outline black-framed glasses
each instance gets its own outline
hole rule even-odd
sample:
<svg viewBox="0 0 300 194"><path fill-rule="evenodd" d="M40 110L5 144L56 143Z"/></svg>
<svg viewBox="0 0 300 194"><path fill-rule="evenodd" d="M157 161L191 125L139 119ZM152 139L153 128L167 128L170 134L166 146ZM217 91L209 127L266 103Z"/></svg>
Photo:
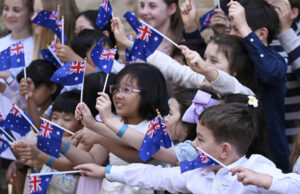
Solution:
<svg viewBox="0 0 300 194"><path fill-rule="evenodd" d="M140 90L128 87L123 88L119 87L116 85L110 85L109 88L110 93L113 95L117 93L119 93L127 95L132 94L130 93L135 92L139 93L142 91Z"/></svg>

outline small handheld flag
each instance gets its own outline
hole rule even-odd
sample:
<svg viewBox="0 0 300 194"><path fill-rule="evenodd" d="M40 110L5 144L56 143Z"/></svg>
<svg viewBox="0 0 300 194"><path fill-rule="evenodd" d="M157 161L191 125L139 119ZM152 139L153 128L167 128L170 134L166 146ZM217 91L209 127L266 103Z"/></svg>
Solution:
<svg viewBox="0 0 300 194"><path fill-rule="evenodd" d="M57 56L56 51L56 46L54 45L50 46L49 45L47 49L43 49L40 51L44 59L50 62L54 65L60 67L64 65Z"/></svg>
<svg viewBox="0 0 300 194"><path fill-rule="evenodd" d="M102 3L99 8L96 23L98 26L101 31L108 23L111 17L112 13L112 8L110 3L109 0L102 0Z"/></svg>
<svg viewBox="0 0 300 194"><path fill-rule="evenodd" d="M8 148L10 147L10 143L0 136L0 155Z"/></svg>
<svg viewBox="0 0 300 194"><path fill-rule="evenodd" d="M123 15L125 16L123 16L135 31L137 34L139 26L140 22L138 20L135 16L134 12L132 11L128 11Z"/></svg>
<svg viewBox="0 0 300 194"><path fill-rule="evenodd" d="M52 177L52 175L38 176L34 176L30 175L29 178L29 185L30 193L33 194L46 194L47 192L47 188L49 184Z"/></svg>
<svg viewBox="0 0 300 194"><path fill-rule="evenodd" d="M59 84L66 85L72 85L81 84L83 81L84 71L85 73L86 62L83 62L75 61L73 62L69 62L67 63L56 71L54 73L51 78L51 82L52 81Z"/></svg>
<svg viewBox="0 0 300 194"><path fill-rule="evenodd" d="M25 62L24 49L24 45L22 40L21 42L10 45L7 49L3 50L0 54L1 55L0 66L0 71L8 70L8 69L12 68L25 67Z"/></svg>
<svg viewBox="0 0 300 194"><path fill-rule="evenodd" d="M203 16L200 17L200 22L201 26L200 31L201 32L207 28L211 26L211 19L214 14L214 9L211 10L203 15Z"/></svg>
<svg viewBox="0 0 300 194"><path fill-rule="evenodd" d="M158 116L155 117L150 123L141 147L140 149L139 156L144 162L148 160L154 154L160 149L160 145L166 148L170 148L172 146L172 142L167 130L167 126L166 128L165 122L159 113L158 112Z"/></svg>

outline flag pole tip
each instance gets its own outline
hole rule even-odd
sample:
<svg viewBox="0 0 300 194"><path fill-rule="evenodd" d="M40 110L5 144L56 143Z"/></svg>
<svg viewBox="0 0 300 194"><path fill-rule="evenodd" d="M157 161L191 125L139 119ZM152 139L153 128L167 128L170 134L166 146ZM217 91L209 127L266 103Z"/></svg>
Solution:
<svg viewBox="0 0 300 194"><path fill-rule="evenodd" d="M57 8L60 8L60 4L59 5L58 3Z"/></svg>
<svg viewBox="0 0 300 194"><path fill-rule="evenodd" d="M64 16L61 17L64 18Z"/></svg>
<svg viewBox="0 0 300 194"><path fill-rule="evenodd" d="M87 60L87 57L85 57L84 60Z"/></svg>
<svg viewBox="0 0 300 194"><path fill-rule="evenodd" d="M160 115L160 113L158 109L156 109L157 114Z"/></svg>

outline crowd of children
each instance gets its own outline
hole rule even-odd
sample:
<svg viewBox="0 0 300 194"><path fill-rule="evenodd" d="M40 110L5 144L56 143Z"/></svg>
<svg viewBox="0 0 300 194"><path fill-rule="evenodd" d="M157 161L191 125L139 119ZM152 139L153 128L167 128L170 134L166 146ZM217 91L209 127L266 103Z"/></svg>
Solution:
<svg viewBox="0 0 300 194"><path fill-rule="evenodd" d="M100 27L98 11L94 8L80 13L74 0L4 0L2 15L8 34L0 38L0 84L0 193L7 193L7 184L13 184L13 193L78 193L130 194L138 193L300 193L300 86L299 78L300 60L300 0L219 0L215 8L200 18L201 28L197 23L197 0L138 0L138 23L143 25L136 28L136 40L126 33L123 21L118 17L125 13L115 13L108 0L99 0L100 9L112 11L110 18L104 27ZM13 129L2 129L2 124L15 105L28 114L31 130L23 137L17 136ZM64 130L62 137L52 149L59 153L57 157L41 147L40 137L42 133L51 140L50 133L43 126L45 119ZM24 59L24 67L6 69L2 51L22 40ZM128 58L138 47L137 39L142 37L150 43L152 33L165 35L160 44L149 53L146 43L137 53L145 52L145 58ZM67 67L70 62L77 65L68 75L74 72L81 73L80 65L85 65L81 83L77 82L80 77L62 84L57 76L59 70ZM61 37L52 29L37 22L31 23L46 9L61 29ZM99 45L107 54L98 58L108 58L113 60L110 73L105 72L108 64L99 68L94 59L95 50ZM3 140L13 137L9 145L15 160L2 155ZM53 174L52 178L33 185L32 173L48 175ZM162 136L153 153L144 146L158 137L160 129ZM51 61L40 50L52 47L56 49L52 52L56 62ZM210 26L213 33L207 38L202 37L202 30ZM204 164L214 161L214 165L194 168L200 160ZM151 29L145 34L139 34L142 27ZM118 55L126 48L126 59ZM46 191L40 186L48 181ZM109 56L113 50L115 57Z"/></svg>

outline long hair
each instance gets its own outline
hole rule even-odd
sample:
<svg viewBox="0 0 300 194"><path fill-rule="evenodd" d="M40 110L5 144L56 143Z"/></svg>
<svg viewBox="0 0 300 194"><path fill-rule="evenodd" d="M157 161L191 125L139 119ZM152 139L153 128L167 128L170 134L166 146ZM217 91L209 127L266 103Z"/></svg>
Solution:
<svg viewBox="0 0 300 194"><path fill-rule="evenodd" d="M297 160L300 155L300 130L297 135L298 136L295 136L292 148L292 151L290 157L290 164L293 165L295 164Z"/></svg>

